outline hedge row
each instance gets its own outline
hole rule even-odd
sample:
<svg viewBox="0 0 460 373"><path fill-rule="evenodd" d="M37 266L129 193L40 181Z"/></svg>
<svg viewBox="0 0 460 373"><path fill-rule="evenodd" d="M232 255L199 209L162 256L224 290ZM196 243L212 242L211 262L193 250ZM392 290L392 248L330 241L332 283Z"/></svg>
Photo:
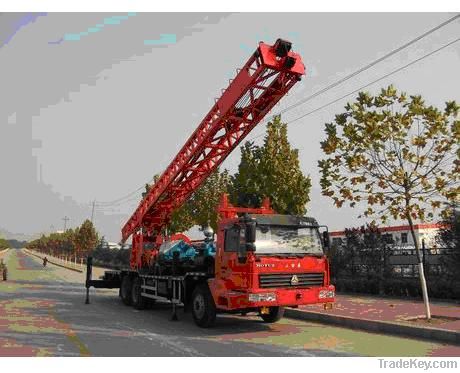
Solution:
<svg viewBox="0 0 460 373"><path fill-rule="evenodd" d="M333 282L338 292L359 293L378 295L384 295L402 297L421 297L422 295L418 279L407 278L409 279L401 278L385 279L382 283L375 279L369 279L358 277L356 278L340 278ZM432 279L427 278L428 293L431 298L444 299L451 299L460 300L460 281L450 281L442 278Z"/></svg>

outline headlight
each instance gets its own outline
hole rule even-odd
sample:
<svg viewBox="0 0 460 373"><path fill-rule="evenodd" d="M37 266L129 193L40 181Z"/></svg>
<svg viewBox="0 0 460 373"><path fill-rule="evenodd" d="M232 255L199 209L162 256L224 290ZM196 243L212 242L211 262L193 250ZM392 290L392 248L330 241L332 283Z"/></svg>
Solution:
<svg viewBox="0 0 460 373"><path fill-rule="evenodd" d="M335 292L332 290L320 290L319 295L319 299L329 298L333 298L335 296Z"/></svg>
<svg viewBox="0 0 460 373"><path fill-rule="evenodd" d="M276 301L276 294L274 293L257 293L253 294L249 294L248 297L249 302L256 302L269 301L271 302Z"/></svg>

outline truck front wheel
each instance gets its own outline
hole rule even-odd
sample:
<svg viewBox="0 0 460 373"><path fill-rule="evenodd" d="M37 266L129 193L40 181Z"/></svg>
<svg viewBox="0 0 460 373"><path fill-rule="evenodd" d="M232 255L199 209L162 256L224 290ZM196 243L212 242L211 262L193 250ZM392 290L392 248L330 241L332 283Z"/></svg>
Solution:
<svg viewBox="0 0 460 373"><path fill-rule="evenodd" d="M128 306L132 304L132 293L131 295L132 289L132 281L131 277L128 275L122 278L122 280L120 290L120 295L122 300L124 304Z"/></svg>
<svg viewBox="0 0 460 373"><path fill-rule="evenodd" d="M192 313L193 317L196 324L201 327L206 328L210 327L214 325L216 320L216 309L215 304L209 289L206 284L199 284L194 290L192 294L192 305L191 303Z"/></svg>
<svg viewBox="0 0 460 373"><path fill-rule="evenodd" d="M265 323L273 323L278 321L283 317L285 308L283 307L275 306L277 307L269 307L269 313L265 314L260 314L261 317Z"/></svg>

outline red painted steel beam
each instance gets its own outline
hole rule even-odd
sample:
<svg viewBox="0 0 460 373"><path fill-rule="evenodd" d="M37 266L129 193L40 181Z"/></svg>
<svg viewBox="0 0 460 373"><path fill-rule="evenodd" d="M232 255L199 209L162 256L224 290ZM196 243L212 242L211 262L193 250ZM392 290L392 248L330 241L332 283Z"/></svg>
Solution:
<svg viewBox="0 0 460 373"><path fill-rule="evenodd" d="M169 223L173 211L182 205L203 182L226 158L273 107L293 86L305 73L305 68L299 55L291 51L289 42L279 40L272 46L261 42L257 49L227 88L158 180L151 188L134 213L122 229L122 240L126 241L129 236L141 229L155 236Z"/></svg>

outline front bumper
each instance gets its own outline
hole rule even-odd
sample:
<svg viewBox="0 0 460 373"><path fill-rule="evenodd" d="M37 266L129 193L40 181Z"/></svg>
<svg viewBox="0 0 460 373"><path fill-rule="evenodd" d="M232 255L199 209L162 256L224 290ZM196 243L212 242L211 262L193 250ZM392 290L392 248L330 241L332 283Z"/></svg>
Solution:
<svg viewBox="0 0 460 373"><path fill-rule="evenodd" d="M305 305L319 303L331 303L335 301L335 287L331 285L327 286L310 288L283 288L256 290L248 292L237 292L233 291L226 294L225 309L229 310L278 306L286 306L284 307Z"/></svg>

